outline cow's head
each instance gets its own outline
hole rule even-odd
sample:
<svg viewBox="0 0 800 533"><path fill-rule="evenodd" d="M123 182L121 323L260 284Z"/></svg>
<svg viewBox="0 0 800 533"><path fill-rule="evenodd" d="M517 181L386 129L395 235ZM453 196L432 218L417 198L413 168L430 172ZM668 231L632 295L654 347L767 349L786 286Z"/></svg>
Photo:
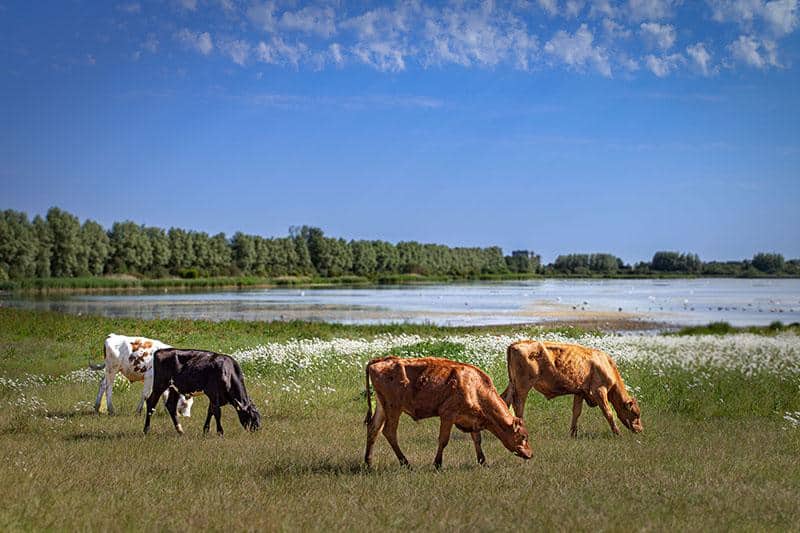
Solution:
<svg viewBox="0 0 800 533"><path fill-rule="evenodd" d="M251 400L247 399L244 403L237 400L234 403L241 425L246 429L250 431L257 431L261 425L261 418L260 414Z"/></svg>
<svg viewBox="0 0 800 533"><path fill-rule="evenodd" d="M508 448L516 455L526 460L532 458L532 451L529 442L529 436L522 419L518 417L514 417L512 425L512 446Z"/></svg>
<svg viewBox="0 0 800 533"><path fill-rule="evenodd" d="M630 397L622 406L618 411L618 416L622 423L630 430L635 433L639 433L643 431L643 426L641 420L641 412L637 401L634 397Z"/></svg>

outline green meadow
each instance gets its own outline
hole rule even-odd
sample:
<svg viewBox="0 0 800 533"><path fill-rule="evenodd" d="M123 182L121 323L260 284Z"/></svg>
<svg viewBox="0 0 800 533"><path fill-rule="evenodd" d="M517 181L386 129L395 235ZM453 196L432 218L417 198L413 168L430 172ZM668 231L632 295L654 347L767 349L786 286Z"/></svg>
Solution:
<svg viewBox="0 0 800 533"><path fill-rule="evenodd" d="M0 309L0 529L5 530L187 530L428 529L515 530L546 529L609 530L791 530L800 524L800 342L796 326L744 331L714 327L681 335L623 336L577 329L506 326L493 328L442 328L416 325L360 326L294 322L278 323L116 319ZM583 409L578 438L569 438L570 396L547 401L532 391L525 412L535 455L527 462L509 454L491 434L483 438L488 467L477 466L470 437L454 431L440 472L432 467L439 421L400 419L399 442L414 469L401 469L383 436L378 439L372 471L362 468L365 434L364 364L369 358L391 353L409 357L432 355L470 362L488 371L501 391L506 384L504 347L514 338L537 337L593 345L614 355L630 391L640 399L645 432L613 436L598 409ZM242 364L249 392L263 415L263 429L253 435L242 430L231 407L223 407L224 437L201 435L207 402L200 396L179 437L162 408L156 412L150 436L142 435L143 418L133 413L142 385L117 379L113 395L118 416L95 415L92 406L101 374L87 369L88 362L100 362L103 338L110 332L155 337L176 346L204 348L233 354Z"/></svg>

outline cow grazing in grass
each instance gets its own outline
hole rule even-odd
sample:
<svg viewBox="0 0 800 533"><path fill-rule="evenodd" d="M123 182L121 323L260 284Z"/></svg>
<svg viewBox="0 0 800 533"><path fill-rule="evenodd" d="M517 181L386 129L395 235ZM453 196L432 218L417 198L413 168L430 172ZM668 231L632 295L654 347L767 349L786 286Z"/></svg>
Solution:
<svg viewBox="0 0 800 533"><path fill-rule="evenodd" d="M209 405L203 433L208 433L212 414L216 421L217 433L222 436L223 430L221 423L221 407L229 403L236 409L240 422L245 429L255 431L259 429L261 422L260 415L247 393L241 369L237 362L230 356L202 350L185 350L169 348L158 350L153 357L153 367L154 373L153 392L147 400L147 411L144 432L149 432L150 419L157 403L158 396L169 390L166 407L179 434L184 432L177 418L176 409L179 395L191 395L203 392L209 399Z"/></svg>
<svg viewBox="0 0 800 533"><path fill-rule="evenodd" d="M591 407L599 405L613 432L620 434L609 405L613 406L619 418L626 427L637 434L643 430L639 406L635 398L628 394L622 378L613 359L603 351L572 344L526 340L513 343L507 350L509 385L502 395L505 402L513 406L516 415L522 417L528 393L532 387L549 399L566 394L574 394L571 430L572 437L577 436L577 422L584 401Z"/></svg>
<svg viewBox="0 0 800 533"><path fill-rule="evenodd" d="M438 358L424 358L406 359L391 356L371 360L366 367L366 388L368 408L365 422L368 426L365 462L370 467L374 443L381 429L401 464L408 466L408 461L398 446L397 429L400 416L404 412L416 420L439 416L440 420L438 448L434 463L437 468L441 468L443 451L449 440L452 426L471 434L479 463L483 464L486 460L481 447L480 431L485 429L497 436L506 448L523 459L529 459L532 455L523 421L512 416L494 387L490 377L475 366ZM372 412L370 380L373 384L378 401L374 416Z"/></svg>
<svg viewBox="0 0 800 533"><path fill-rule="evenodd" d="M131 382L143 381L144 385L141 398L137 407L137 413L141 413L142 406L152 390L153 380L152 363L153 353L159 349L170 347L161 341L138 336L125 336L111 333L106 337L104 344L104 363L97 365L89 365L94 370L105 370L105 374L100 383L94 407L95 411L99 412L103 394L106 394L106 404L109 415L115 414L112 400L113 392L113 386L116 375L119 372ZM188 418L191 414L192 399L180 397L178 405L179 414Z"/></svg>

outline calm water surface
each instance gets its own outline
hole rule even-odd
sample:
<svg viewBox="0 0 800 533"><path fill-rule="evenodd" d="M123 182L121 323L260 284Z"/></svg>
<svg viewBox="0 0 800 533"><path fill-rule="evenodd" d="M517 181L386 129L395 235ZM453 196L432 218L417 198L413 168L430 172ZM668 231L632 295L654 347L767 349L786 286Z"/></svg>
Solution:
<svg viewBox="0 0 800 533"><path fill-rule="evenodd" d="M634 318L680 325L699 324L722 320L738 325L763 325L778 320L788 323L800 321L800 280L697 279L693 280L553 280L458 284L389 286L377 288L337 288L231 290L193 293L174 292L33 297L29 298L9 297L0 300L1 305L25 308L55 310L75 314L96 314L114 317L159 318L173 317L218 320L289 320L296 319L348 323L427 322L443 325L485 325L552 321L556 320Z"/></svg>

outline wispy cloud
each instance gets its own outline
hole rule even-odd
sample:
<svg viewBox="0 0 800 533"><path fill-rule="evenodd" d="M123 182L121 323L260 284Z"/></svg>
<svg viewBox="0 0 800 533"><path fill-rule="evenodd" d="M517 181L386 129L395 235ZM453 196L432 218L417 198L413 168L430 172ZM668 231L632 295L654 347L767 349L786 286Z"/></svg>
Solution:
<svg viewBox="0 0 800 533"><path fill-rule="evenodd" d="M212 39L208 32L199 32L195 33L185 28L175 34L175 38L186 47L194 50L204 55L209 55L212 51L214 47Z"/></svg>
<svg viewBox="0 0 800 533"><path fill-rule="evenodd" d="M442 100L426 96L410 95L360 95L335 97L272 93L261 93L237 97L253 105L286 109L312 108L319 107L334 107L355 110L388 109L393 108L431 110L442 108L446 103Z"/></svg>
<svg viewBox="0 0 800 533"><path fill-rule="evenodd" d="M337 7L326 0L285 3L274 0L170 0L184 11L187 26L172 35L187 49L227 59L244 68L259 63L308 69L368 67L385 73L456 65L465 68L511 68L527 72L560 67L574 72L612 77L617 72L626 75L666 77L680 71L692 75L707 76L738 65L760 68L780 67L780 40L797 29L797 0L706 0L710 22L742 28L738 40L725 42L702 26L679 28L688 21L678 13L690 0L531 0L508 3L468 0L442 4L430 4L420 0L399 0L393 4L366 7L354 4ZM203 22L201 28L189 28L191 22ZM152 50L143 45L136 54Z"/></svg>

